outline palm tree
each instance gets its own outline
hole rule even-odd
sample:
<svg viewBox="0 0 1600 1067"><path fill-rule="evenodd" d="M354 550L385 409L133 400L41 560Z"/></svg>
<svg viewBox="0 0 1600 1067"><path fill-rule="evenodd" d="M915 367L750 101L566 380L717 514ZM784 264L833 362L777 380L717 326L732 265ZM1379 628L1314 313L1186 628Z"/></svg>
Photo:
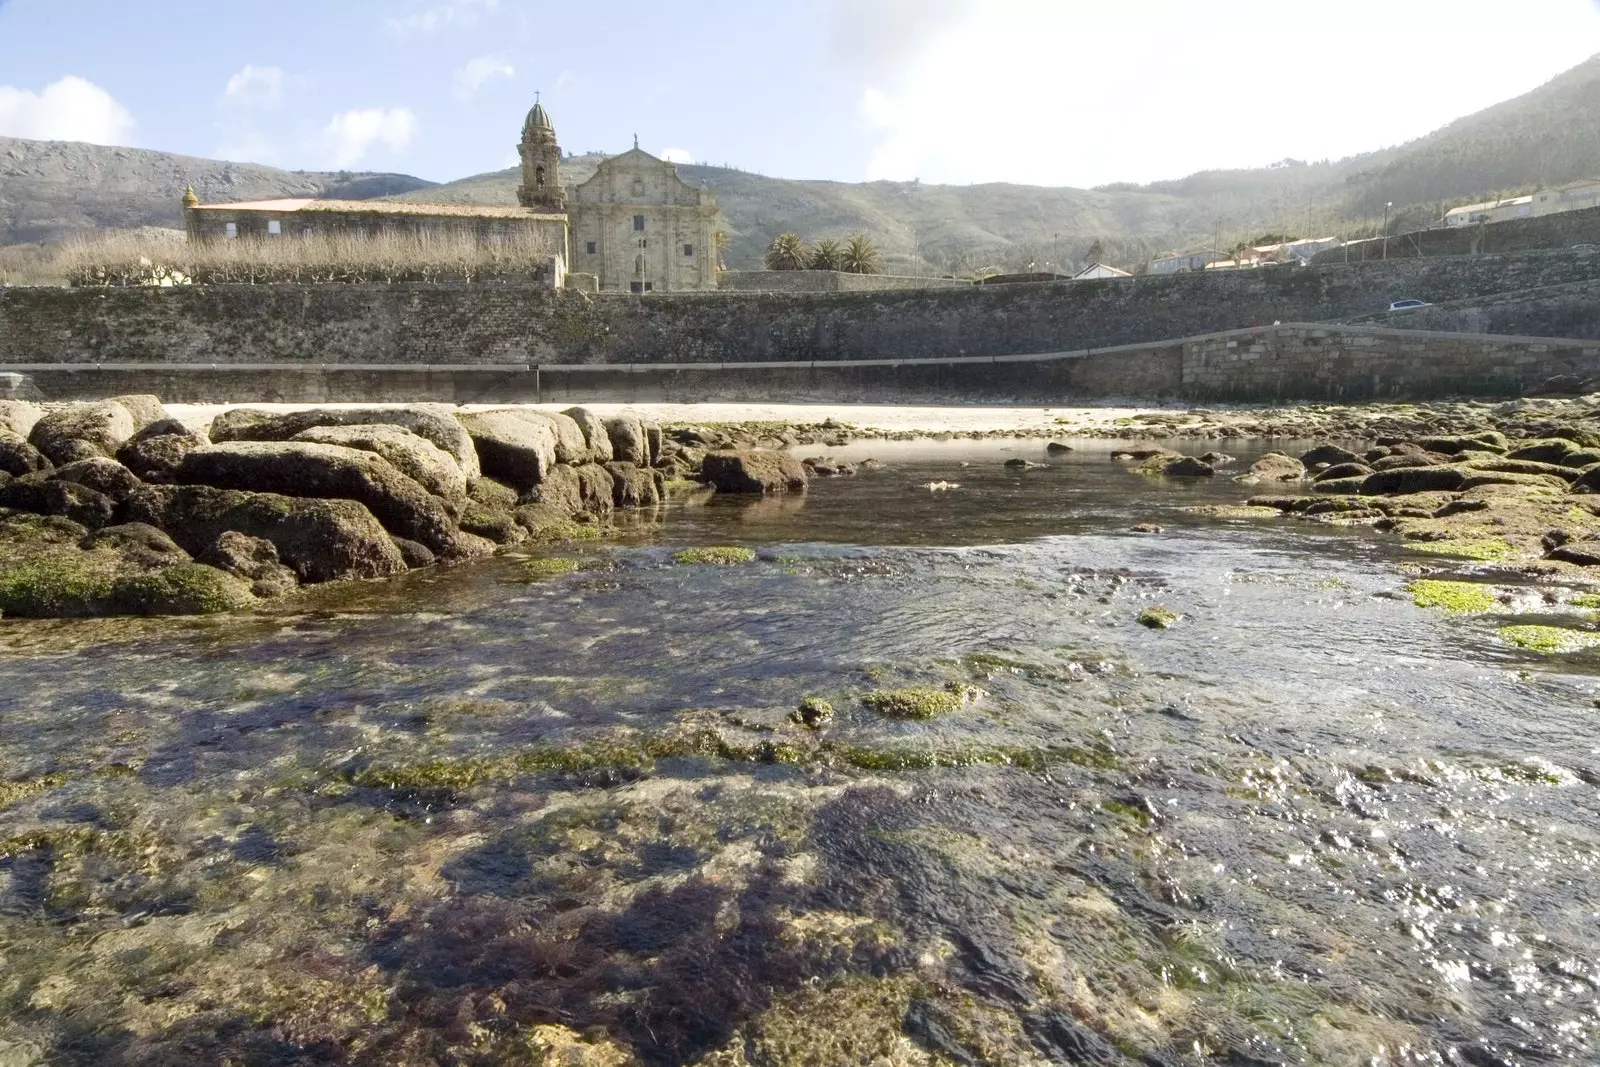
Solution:
<svg viewBox="0 0 1600 1067"><path fill-rule="evenodd" d="M765 264L768 270L800 270L806 268L808 261L808 251L798 235L787 231L774 238L765 253Z"/></svg>
<svg viewBox="0 0 1600 1067"><path fill-rule="evenodd" d="M837 241L825 238L817 241L812 250L808 266L812 270L821 270L836 271L840 270L843 257L843 249Z"/></svg>
<svg viewBox="0 0 1600 1067"><path fill-rule="evenodd" d="M881 273L881 257L878 249L864 234L850 235L844 248L840 269L849 273L869 275Z"/></svg>

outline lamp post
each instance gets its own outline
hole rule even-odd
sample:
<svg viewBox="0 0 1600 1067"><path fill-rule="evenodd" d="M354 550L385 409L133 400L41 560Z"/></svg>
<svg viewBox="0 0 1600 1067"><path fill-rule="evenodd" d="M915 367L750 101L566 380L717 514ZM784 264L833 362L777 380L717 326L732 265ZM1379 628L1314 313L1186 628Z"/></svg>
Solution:
<svg viewBox="0 0 1600 1067"><path fill-rule="evenodd" d="M1388 237L1387 228L1389 213L1393 206L1392 202L1386 202L1385 207L1382 234L1383 239L1382 252L1382 259L1386 260L1387 256L1387 251Z"/></svg>

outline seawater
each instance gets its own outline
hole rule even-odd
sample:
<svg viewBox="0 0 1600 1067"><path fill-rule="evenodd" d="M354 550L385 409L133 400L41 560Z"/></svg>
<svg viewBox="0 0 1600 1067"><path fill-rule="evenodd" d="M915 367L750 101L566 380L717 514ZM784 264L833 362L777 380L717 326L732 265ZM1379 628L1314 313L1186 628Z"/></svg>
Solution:
<svg viewBox="0 0 1600 1067"><path fill-rule="evenodd" d="M0 623L0 1062L15 1063L1090 1063L1592 1063L1599 970L1595 654L1540 657L1499 642L1496 617L1451 617L1413 606L1403 586L1427 560L1373 530L1186 511L1272 490L1217 480L1151 480L1110 461L1108 442L1049 457L1038 443L952 442L802 450L886 464L791 497L743 500L696 493L624 522L616 542L561 550L571 573L529 572L525 552L381 583L324 588L250 617ZM926 721L881 715L870 695L908 688L950 694L954 707ZM676 551L696 545L746 545L756 560L726 567L675 563ZM828 699L835 718L815 733L790 718L802 698ZM1154 604L1180 616L1163 632L1136 622ZM1012 456L1050 465L1008 470Z"/></svg>

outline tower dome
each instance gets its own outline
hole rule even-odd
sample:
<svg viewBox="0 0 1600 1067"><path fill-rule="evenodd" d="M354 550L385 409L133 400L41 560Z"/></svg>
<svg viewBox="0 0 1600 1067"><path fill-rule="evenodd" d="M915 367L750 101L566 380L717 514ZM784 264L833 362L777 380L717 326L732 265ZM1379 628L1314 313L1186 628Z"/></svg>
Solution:
<svg viewBox="0 0 1600 1067"><path fill-rule="evenodd" d="M528 114L524 124L522 138L524 142L532 142L538 139L541 134L553 139L555 135L554 127L546 110L541 103L537 101Z"/></svg>

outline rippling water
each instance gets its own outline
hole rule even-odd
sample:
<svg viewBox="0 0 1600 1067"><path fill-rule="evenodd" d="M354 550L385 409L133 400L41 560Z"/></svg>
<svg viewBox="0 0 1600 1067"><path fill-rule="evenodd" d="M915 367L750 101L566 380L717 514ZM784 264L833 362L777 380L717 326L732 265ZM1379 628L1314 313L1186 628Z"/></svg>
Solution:
<svg viewBox="0 0 1600 1067"><path fill-rule="evenodd" d="M1238 502L1248 491L1220 480L1152 482L1106 460L1110 447L1091 444L1041 470L1005 470L1006 457L1046 458L1035 444L855 445L888 465L781 500L690 498L629 522L620 543L572 552L579 569L542 578L517 557L315 593L266 615L229 619L0 624L0 1063L966 1063L1242 1063L1509 1064L1593 1061L1598 984L1595 654L1542 658L1501 645L1493 620L1416 609L1402 591L1419 559L1371 530L1195 515L1186 506ZM862 697L908 686L951 694L961 706L927 721L882 716ZM748 544L757 560L723 567L674 563L678 548ZM829 699L836 717L816 733L789 718L805 696ZM1136 616L1156 604L1180 615L1172 630L1146 630Z"/></svg>

